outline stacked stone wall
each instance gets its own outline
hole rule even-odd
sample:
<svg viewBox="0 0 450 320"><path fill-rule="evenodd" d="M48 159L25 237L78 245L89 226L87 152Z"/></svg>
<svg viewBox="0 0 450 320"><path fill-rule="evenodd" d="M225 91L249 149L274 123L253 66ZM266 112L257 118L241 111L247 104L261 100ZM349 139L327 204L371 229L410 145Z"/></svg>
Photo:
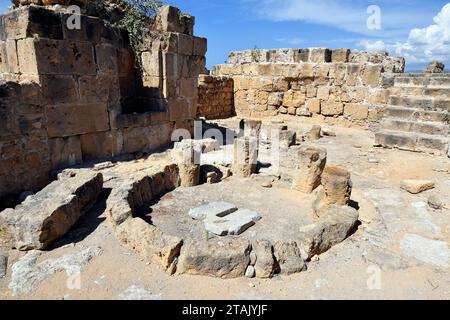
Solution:
<svg viewBox="0 0 450 320"><path fill-rule="evenodd" d="M342 117L357 122L375 121L377 118L378 106L388 103L389 91L395 74L404 72L404 58L391 57L382 52L352 52L348 49L306 49L250 50L230 53L228 64L218 65L213 68L212 75L232 77L234 84L234 102L237 115L242 117L263 118L285 114L294 116L311 117L319 115L323 117Z"/></svg>
<svg viewBox="0 0 450 320"><path fill-rule="evenodd" d="M149 151L171 142L172 130L176 128L191 129L196 115L198 74L205 68L206 39L193 36L194 17L181 13L177 8L166 6L161 9L151 26L152 30L146 37L143 46L136 51L142 59L142 73L136 68L135 51L131 48L126 32L113 27L96 17L81 15L81 29L69 30L67 21L71 15L64 6L50 7L29 5L18 8L0 17L0 195L30 190L36 191L49 182L52 171L94 160L107 159L124 154Z"/></svg>
<svg viewBox="0 0 450 320"><path fill-rule="evenodd" d="M222 119L231 117L235 115L234 108L234 102L233 79L226 77L216 77L208 75L200 75L198 85L198 97L199 95L197 114L198 117L203 117L207 119Z"/></svg>

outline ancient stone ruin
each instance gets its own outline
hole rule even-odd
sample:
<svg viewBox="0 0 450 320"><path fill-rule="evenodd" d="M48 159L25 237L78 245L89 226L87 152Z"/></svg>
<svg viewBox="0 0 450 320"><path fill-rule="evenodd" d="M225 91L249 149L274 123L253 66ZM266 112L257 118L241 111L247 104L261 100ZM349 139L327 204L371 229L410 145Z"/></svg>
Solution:
<svg viewBox="0 0 450 320"><path fill-rule="evenodd" d="M56 250L92 214L103 217L113 238L128 252L146 263L148 268L160 269L170 275L197 275L221 278L268 278L305 272L311 264L319 263L319 257L338 245L345 247L348 239L367 227L365 212L370 197L380 200L368 191L359 191L369 183L362 179L368 164L384 166L374 157L361 162L343 157L348 151L361 158L360 136L369 137L370 145L366 155L391 151L409 157L426 156L444 164L449 162L450 79L442 64L435 62L422 74L405 74L405 59L382 52L363 52L347 49L314 48L232 51L227 63L206 70L207 40L194 34L194 17L171 6L162 6L148 22L149 31L139 46L133 46L126 31L115 26L85 1L14 1L16 8L0 17L0 248L7 251ZM396 188L416 195L434 189L436 183L413 175ZM73 15L68 4L81 5L81 29L69 29L67 22ZM447 210L446 204L435 197L429 200L434 210ZM357 130L344 139L341 129Z"/></svg>

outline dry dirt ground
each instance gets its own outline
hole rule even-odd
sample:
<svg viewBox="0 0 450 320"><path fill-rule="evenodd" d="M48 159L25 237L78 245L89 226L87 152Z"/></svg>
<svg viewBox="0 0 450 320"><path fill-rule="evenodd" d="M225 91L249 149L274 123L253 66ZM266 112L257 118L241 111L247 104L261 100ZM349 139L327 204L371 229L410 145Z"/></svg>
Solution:
<svg viewBox="0 0 450 320"><path fill-rule="evenodd" d="M352 199L359 204L361 225L355 234L308 264L308 271L290 276L279 276L267 280L243 278L228 280L186 275L169 276L155 266L142 263L136 254L122 247L113 236L104 214L105 198L81 220L66 237L45 252L27 254L10 251L6 276L0 280L0 299L265 299L450 299L450 253L448 245L450 241L450 210L432 210L427 203L429 196L435 194L449 203L450 187L450 159L394 150L373 148L373 133L365 130L333 127L337 137L325 137L316 143L328 149L328 165L343 166L351 171L354 188ZM299 195L276 184L270 189L263 188L257 179L242 180L231 178L216 185L205 185L190 189L179 189L165 196L148 210L153 223L166 231L200 238L204 235L199 225L187 218L187 210L206 201L227 200L239 206L259 211L264 218L243 235L251 238L257 234L288 237L294 233L297 226L309 221L309 213L312 197ZM402 179L429 179L436 182L436 189L417 195L412 195L399 188ZM138 165L150 165L150 160L141 160ZM82 272L77 278L77 270Z"/></svg>

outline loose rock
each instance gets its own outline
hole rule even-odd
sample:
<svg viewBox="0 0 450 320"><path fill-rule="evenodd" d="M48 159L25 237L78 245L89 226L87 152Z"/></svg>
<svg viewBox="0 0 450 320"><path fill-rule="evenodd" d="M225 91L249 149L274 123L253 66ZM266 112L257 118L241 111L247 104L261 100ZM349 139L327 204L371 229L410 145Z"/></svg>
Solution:
<svg viewBox="0 0 450 320"><path fill-rule="evenodd" d="M245 276L248 278L254 278L255 276L255 268L253 266L249 265L247 268L246 273L245 271Z"/></svg>
<svg viewBox="0 0 450 320"><path fill-rule="evenodd" d="M403 180L400 185L401 189L405 190L412 194L418 194L435 188L435 184L433 181L425 180Z"/></svg>
<svg viewBox="0 0 450 320"><path fill-rule="evenodd" d="M440 210L443 209L444 205L444 204L441 198L440 198L436 195L431 195L428 200L428 205L432 208L436 210Z"/></svg>

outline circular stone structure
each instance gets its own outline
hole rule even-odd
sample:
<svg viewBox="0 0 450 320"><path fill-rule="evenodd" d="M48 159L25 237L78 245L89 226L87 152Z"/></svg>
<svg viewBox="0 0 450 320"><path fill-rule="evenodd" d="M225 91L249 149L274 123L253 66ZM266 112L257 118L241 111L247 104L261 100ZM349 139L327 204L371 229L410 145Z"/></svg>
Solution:
<svg viewBox="0 0 450 320"><path fill-rule="evenodd" d="M107 215L117 237L124 245L136 251L146 262L158 264L170 274L186 274L201 275L224 278L250 277L269 278L276 274L289 274L304 271L310 258L326 251L334 245L343 241L353 232L358 220L358 213L355 209L345 206L332 205L322 214L320 219L314 223L312 217L312 206L314 195L303 194L286 188L263 188L259 179L249 178L230 178L218 184L208 184L191 187L180 187L179 165L173 164L158 168L150 168L123 179L116 179L111 183L112 190L107 202ZM188 213L190 209L215 201L227 201L237 207L257 212L261 217L253 226L238 236L217 236L207 233L203 222L191 218Z"/></svg>

